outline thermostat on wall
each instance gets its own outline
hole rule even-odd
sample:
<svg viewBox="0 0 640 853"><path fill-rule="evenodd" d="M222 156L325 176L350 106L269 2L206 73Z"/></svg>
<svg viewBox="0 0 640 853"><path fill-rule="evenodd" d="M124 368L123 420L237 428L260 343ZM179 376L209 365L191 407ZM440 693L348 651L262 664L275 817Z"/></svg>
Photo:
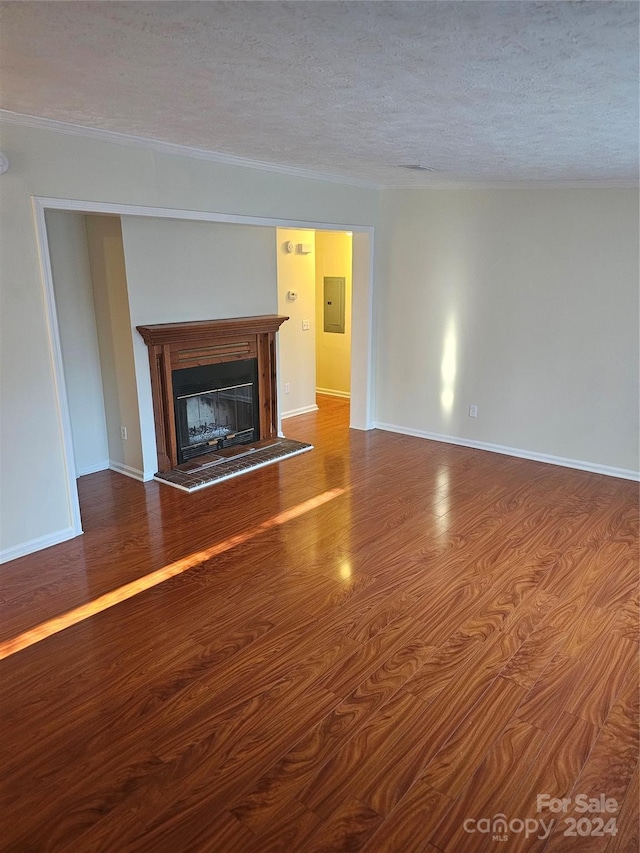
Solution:
<svg viewBox="0 0 640 853"><path fill-rule="evenodd" d="M287 292L287 300L291 301L295 301L297 299L298 295L297 291L293 291L291 290Z"/></svg>

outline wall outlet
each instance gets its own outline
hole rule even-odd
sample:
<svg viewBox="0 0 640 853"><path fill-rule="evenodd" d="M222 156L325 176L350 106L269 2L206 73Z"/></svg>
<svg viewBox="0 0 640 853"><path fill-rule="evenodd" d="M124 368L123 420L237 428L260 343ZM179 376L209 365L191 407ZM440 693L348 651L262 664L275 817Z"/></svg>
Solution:
<svg viewBox="0 0 640 853"><path fill-rule="evenodd" d="M288 382L287 381L284 385L284 391L287 395L290 391L290 383Z"/></svg>
<svg viewBox="0 0 640 853"><path fill-rule="evenodd" d="M473 418L477 418L478 416L478 406L474 404L469 406L469 417Z"/></svg>
<svg viewBox="0 0 640 853"><path fill-rule="evenodd" d="M308 320L303 320L302 323L302 329L305 330L310 330L310 321Z"/></svg>
<svg viewBox="0 0 640 853"><path fill-rule="evenodd" d="M127 440L128 438L127 429L125 426L121 426L120 430L121 432L121 439L123 440Z"/></svg>

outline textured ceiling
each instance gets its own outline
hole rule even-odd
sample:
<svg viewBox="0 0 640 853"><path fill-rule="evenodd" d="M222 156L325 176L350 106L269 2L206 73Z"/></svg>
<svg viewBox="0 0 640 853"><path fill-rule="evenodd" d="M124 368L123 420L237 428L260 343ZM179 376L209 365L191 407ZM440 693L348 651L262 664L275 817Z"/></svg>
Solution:
<svg viewBox="0 0 640 853"><path fill-rule="evenodd" d="M638 172L638 4L634 2L465 2L156 2L140 2L8 2L0 4L0 106L6 110L196 147L202 149L388 186L425 186L457 183L634 181ZM418 172L399 168L400 164L421 164L434 171Z"/></svg>

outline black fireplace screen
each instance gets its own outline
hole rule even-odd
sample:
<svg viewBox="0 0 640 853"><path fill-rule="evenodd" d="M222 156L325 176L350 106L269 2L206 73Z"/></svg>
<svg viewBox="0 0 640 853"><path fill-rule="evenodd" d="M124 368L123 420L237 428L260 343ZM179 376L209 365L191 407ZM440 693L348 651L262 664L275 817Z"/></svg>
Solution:
<svg viewBox="0 0 640 853"><path fill-rule="evenodd" d="M173 373L178 452L180 462L209 451L228 446L252 441L259 438L257 400L257 372L255 359L184 369Z"/></svg>
<svg viewBox="0 0 640 853"><path fill-rule="evenodd" d="M190 446L214 439L224 438L230 434L253 429L253 410L252 387L249 383L238 386L208 391L200 394L178 397L178 405L183 408L186 422L185 434L180 438Z"/></svg>

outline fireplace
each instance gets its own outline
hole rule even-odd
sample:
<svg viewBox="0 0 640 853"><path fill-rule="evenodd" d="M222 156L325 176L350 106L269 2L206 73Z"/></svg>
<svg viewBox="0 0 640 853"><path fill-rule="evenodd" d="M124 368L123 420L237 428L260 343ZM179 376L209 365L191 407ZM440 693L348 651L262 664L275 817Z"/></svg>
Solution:
<svg viewBox="0 0 640 853"><path fill-rule="evenodd" d="M289 318L274 315L136 327L148 346L159 472L167 472L206 453L239 444L254 444L274 439L277 435L277 392L275 335L281 324Z"/></svg>
<svg viewBox="0 0 640 853"><path fill-rule="evenodd" d="M245 444L259 440L259 399L257 375L257 358L188 368L172 371L176 428L178 464L208 452L239 444Z"/></svg>

